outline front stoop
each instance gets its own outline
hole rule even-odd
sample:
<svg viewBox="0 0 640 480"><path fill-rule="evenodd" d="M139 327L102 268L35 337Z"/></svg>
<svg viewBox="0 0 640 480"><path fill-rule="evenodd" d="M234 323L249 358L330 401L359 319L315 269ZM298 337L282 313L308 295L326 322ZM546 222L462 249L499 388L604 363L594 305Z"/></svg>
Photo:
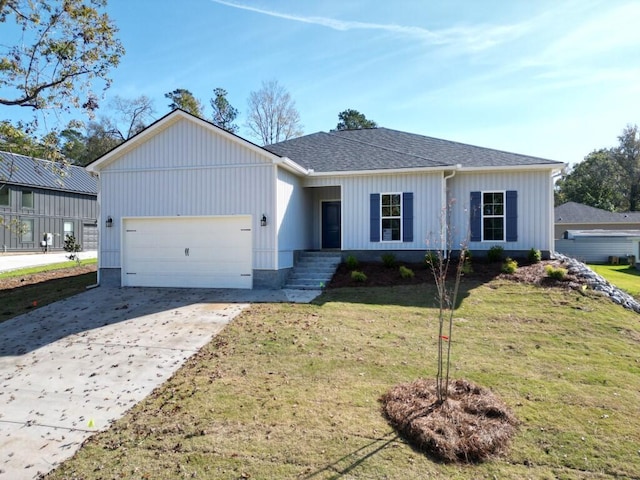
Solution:
<svg viewBox="0 0 640 480"><path fill-rule="evenodd" d="M306 251L300 253L299 259L288 278L284 288L287 289L312 290L323 289L330 281L342 260L340 252L334 252Z"/></svg>

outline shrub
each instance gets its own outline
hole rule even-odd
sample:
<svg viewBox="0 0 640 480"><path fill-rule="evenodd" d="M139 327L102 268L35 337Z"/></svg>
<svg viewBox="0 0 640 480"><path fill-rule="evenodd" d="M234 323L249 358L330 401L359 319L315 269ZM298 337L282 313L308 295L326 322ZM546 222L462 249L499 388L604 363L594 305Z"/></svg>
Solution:
<svg viewBox="0 0 640 480"><path fill-rule="evenodd" d="M349 255L346 259L345 263L348 269L352 271L356 269L357 268L359 263L356 257L352 255Z"/></svg>
<svg viewBox="0 0 640 480"><path fill-rule="evenodd" d="M425 261L427 265L427 266L432 267L438 264L438 255L437 253L429 250L425 256Z"/></svg>
<svg viewBox="0 0 640 480"><path fill-rule="evenodd" d="M555 267L551 265L547 265L545 268L545 271L548 277L554 279L559 280L563 280L567 274L567 270L563 268L559 267Z"/></svg>
<svg viewBox="0 0 640 480"><path fill-rule="evenodd" d="M502 266L502 271L503 273L512 274L516 272L518 266L517 262L509 257L507 257L504 262Z"/></svg>
<svg viewBox="0 0 640 480"><path fill-rule="evenodd" d="M396 258L394 254L392 253L386 253L381 256L381 257L383 265L387 268L392 268L395 266Z"/></svg>
<svg viewBox="0 0 640 480"><path fill-rule="evenodd" d="M462 273L464 274L468 274L473 273L472 260L472 254L470 250L466 249L465 249L461 251L461 255L463 256L462 269Z"/></svg>
<svg viewBox="0 0 640 480"><path fill-rule="evenodd" d="M403 279L412 278L413 278L415 274L414 274L413 270L404 266L400 266L399 269L400 274Z"/></svg>
<svg viewBox="0 0 640 480"><path fill-rule="evenodd" d="M351 272L351 279L357 282L364 282L368 279L365 273L361 271L357 271L355 270Z"/></svg>
<svg viewBox="0 0 640 480"><path fill-rule="evenodd" d="M487 258L489 262L494 263L502 261L503 257L504 250L502 246L498 245L494 245L488 250L487 254Z"/></svg>
<svg viewBox="0 0 640 480"><path fill-rule="evenodd" d="M542 258L541 251L537 249L533 248L531 248L528 253L528 254L527 258L529 262L533 264L538 263L540 262Z"/></svg>

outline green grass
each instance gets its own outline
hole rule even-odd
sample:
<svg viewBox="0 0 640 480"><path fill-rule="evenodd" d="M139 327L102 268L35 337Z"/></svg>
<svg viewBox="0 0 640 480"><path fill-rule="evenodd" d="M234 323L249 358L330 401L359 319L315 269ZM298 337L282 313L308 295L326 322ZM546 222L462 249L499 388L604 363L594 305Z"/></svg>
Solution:
<svg viewBox="0 0 640 480"><path fill-rule="evenodd" d="M590 264L589 267L594 271L619 288L625 291L636 298L640 298L640 270L637 269L628 265L596 265Z"/></svg>
<svg viewBox="0 0 640 480"><path fill-rule="evenodd" d="M78 266L77 261L67 261L48 265L31 267L0 273L0 279L19 277L39 273L70 268ZM80 265L92 265L97 264L97 258L92 258L88 259L80 260Z"/></svg>
<svg viewBox="0 0 640 480"><path fill-rule="evenodd" d="M452 367L454 378L465 378L494 390L513 410L522 423L507 456L471 467L436 463L398 438L380 415L379 396L395 384L435 374L437 331L433 288L426 286L329 289L312 305L274 304L255 305L236 319L170 379L106 431L92 437L77 454L46 478L51 479L143 478L290 479L378 479L437 478L466 479L623 479L640 478L640 415L640 390L640 316L599 297L496 280L486 284L462 282L461 304L455 314Z"/></svg>

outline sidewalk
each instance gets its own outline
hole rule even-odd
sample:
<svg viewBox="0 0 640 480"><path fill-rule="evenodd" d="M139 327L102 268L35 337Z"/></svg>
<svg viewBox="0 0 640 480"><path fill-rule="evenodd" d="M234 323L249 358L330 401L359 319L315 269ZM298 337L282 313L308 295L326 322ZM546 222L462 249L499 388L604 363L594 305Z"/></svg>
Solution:
<svg viewBox="0 0 640 480"><path fill-rule="evenodd" d="M11 254L0 254L0 273L8 271L36 266L46 265L65 262L69 261L67 257L69 254L66 252L56 252L43 254L39 253L19 255ZM78 254L81 260L97 257L97 251L83 251Z"/></svg>

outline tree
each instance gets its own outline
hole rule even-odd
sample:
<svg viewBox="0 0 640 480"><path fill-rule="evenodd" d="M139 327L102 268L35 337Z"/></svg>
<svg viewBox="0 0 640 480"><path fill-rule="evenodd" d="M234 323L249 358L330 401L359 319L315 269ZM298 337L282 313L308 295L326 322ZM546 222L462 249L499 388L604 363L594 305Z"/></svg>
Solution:
<svg viewBox="0 0 640 480"><path fill-rule="evenodd" d="M118 65L120 58L124 53L124 48L115 36L117 29L107 14L100 11L106 7L106 0L0 0L0 23L14 23L17 28L8 25L3 28L3 39L0 45L0 105L30 107L36 110L50 108L68 110L73 107L92 112L98 107L97 97L92 88L92 81L98 79L104 82L104 89L110 85L109 70ZM14 32L15 38L8 38Z"/></svg>
<svg viewBox="0 0 640 480"><path fill-rule="evenodd" d="M176 89L173 91L165 94L165 97L171 100L169 107L172 110L179 108L195 116L202 118L203 116L203 107L200 101L194 97L190 91L185 89Z"/></svg>
<svg viewBox="0 0 640 480"><path fill-rule="evenodd" d="M211 98L210 102L213 110L213 123L223 129L234 134L238 131L238 126L233 123L239 113L237 109L230 105L226 97L228 92L222 88L215 88L214 91L215 98Z"/></svg>
<svg viewBox="0 0 640 480"><path fill-rule="evenodd" d="M606 148L593 152L586 156L584 160L573 167L568 174L564 175L556 184L556 205L562 204L571 201L610 211L625 210L629 207L621 186L623 182L622 170L616 161L612 158L611 151Z"/></svg>
<svg viewBox="0 0 640 480"><path fill-rule="evenodd" d="M624 187L626 199L629 211L637 211L640 206L640 133L637 125L627 125L618 139L620 144L611 151L612 157L622 171L621 183Z"/></svg>
<svg viewBox="0 0 640 480"><path fill-rule="evenodd" d="M302 135L302 126L300 122L300 116L290 95L275 79L267 82L263 81L260 90L251 92L248 101L248 111L246 124L252 135L259 139L263 145L272 144Z"/></svg>
<svg viewBox="0 0 640 480"><path fill-rule="evenodd" d="M358 129L375 128L378 126L376 122L366 118L365 115L353 109L348 109L338 113L339 121L336 128L338 130L347 130Z"/></svg>
<svg viewBox="0 0 640 480"><path fill-rule="evenodd" d="M572 201L611 211L638 211L640 207L640 131L637 125L628 125L618 138L619 146L609 149L601 149L593 152L586 157L584 161L578 164L556 184L556 204Z"/></svg>
<svg viewBox="0 0 640 480"><path fill-rule="evenodd" d="M111 120L113 128L122 141L129 139L144 129L152 119L154 111L153 102L145 94L133 99L127 99L119 96L115 96L110 103L112 109L117 116Z"/></svg>

